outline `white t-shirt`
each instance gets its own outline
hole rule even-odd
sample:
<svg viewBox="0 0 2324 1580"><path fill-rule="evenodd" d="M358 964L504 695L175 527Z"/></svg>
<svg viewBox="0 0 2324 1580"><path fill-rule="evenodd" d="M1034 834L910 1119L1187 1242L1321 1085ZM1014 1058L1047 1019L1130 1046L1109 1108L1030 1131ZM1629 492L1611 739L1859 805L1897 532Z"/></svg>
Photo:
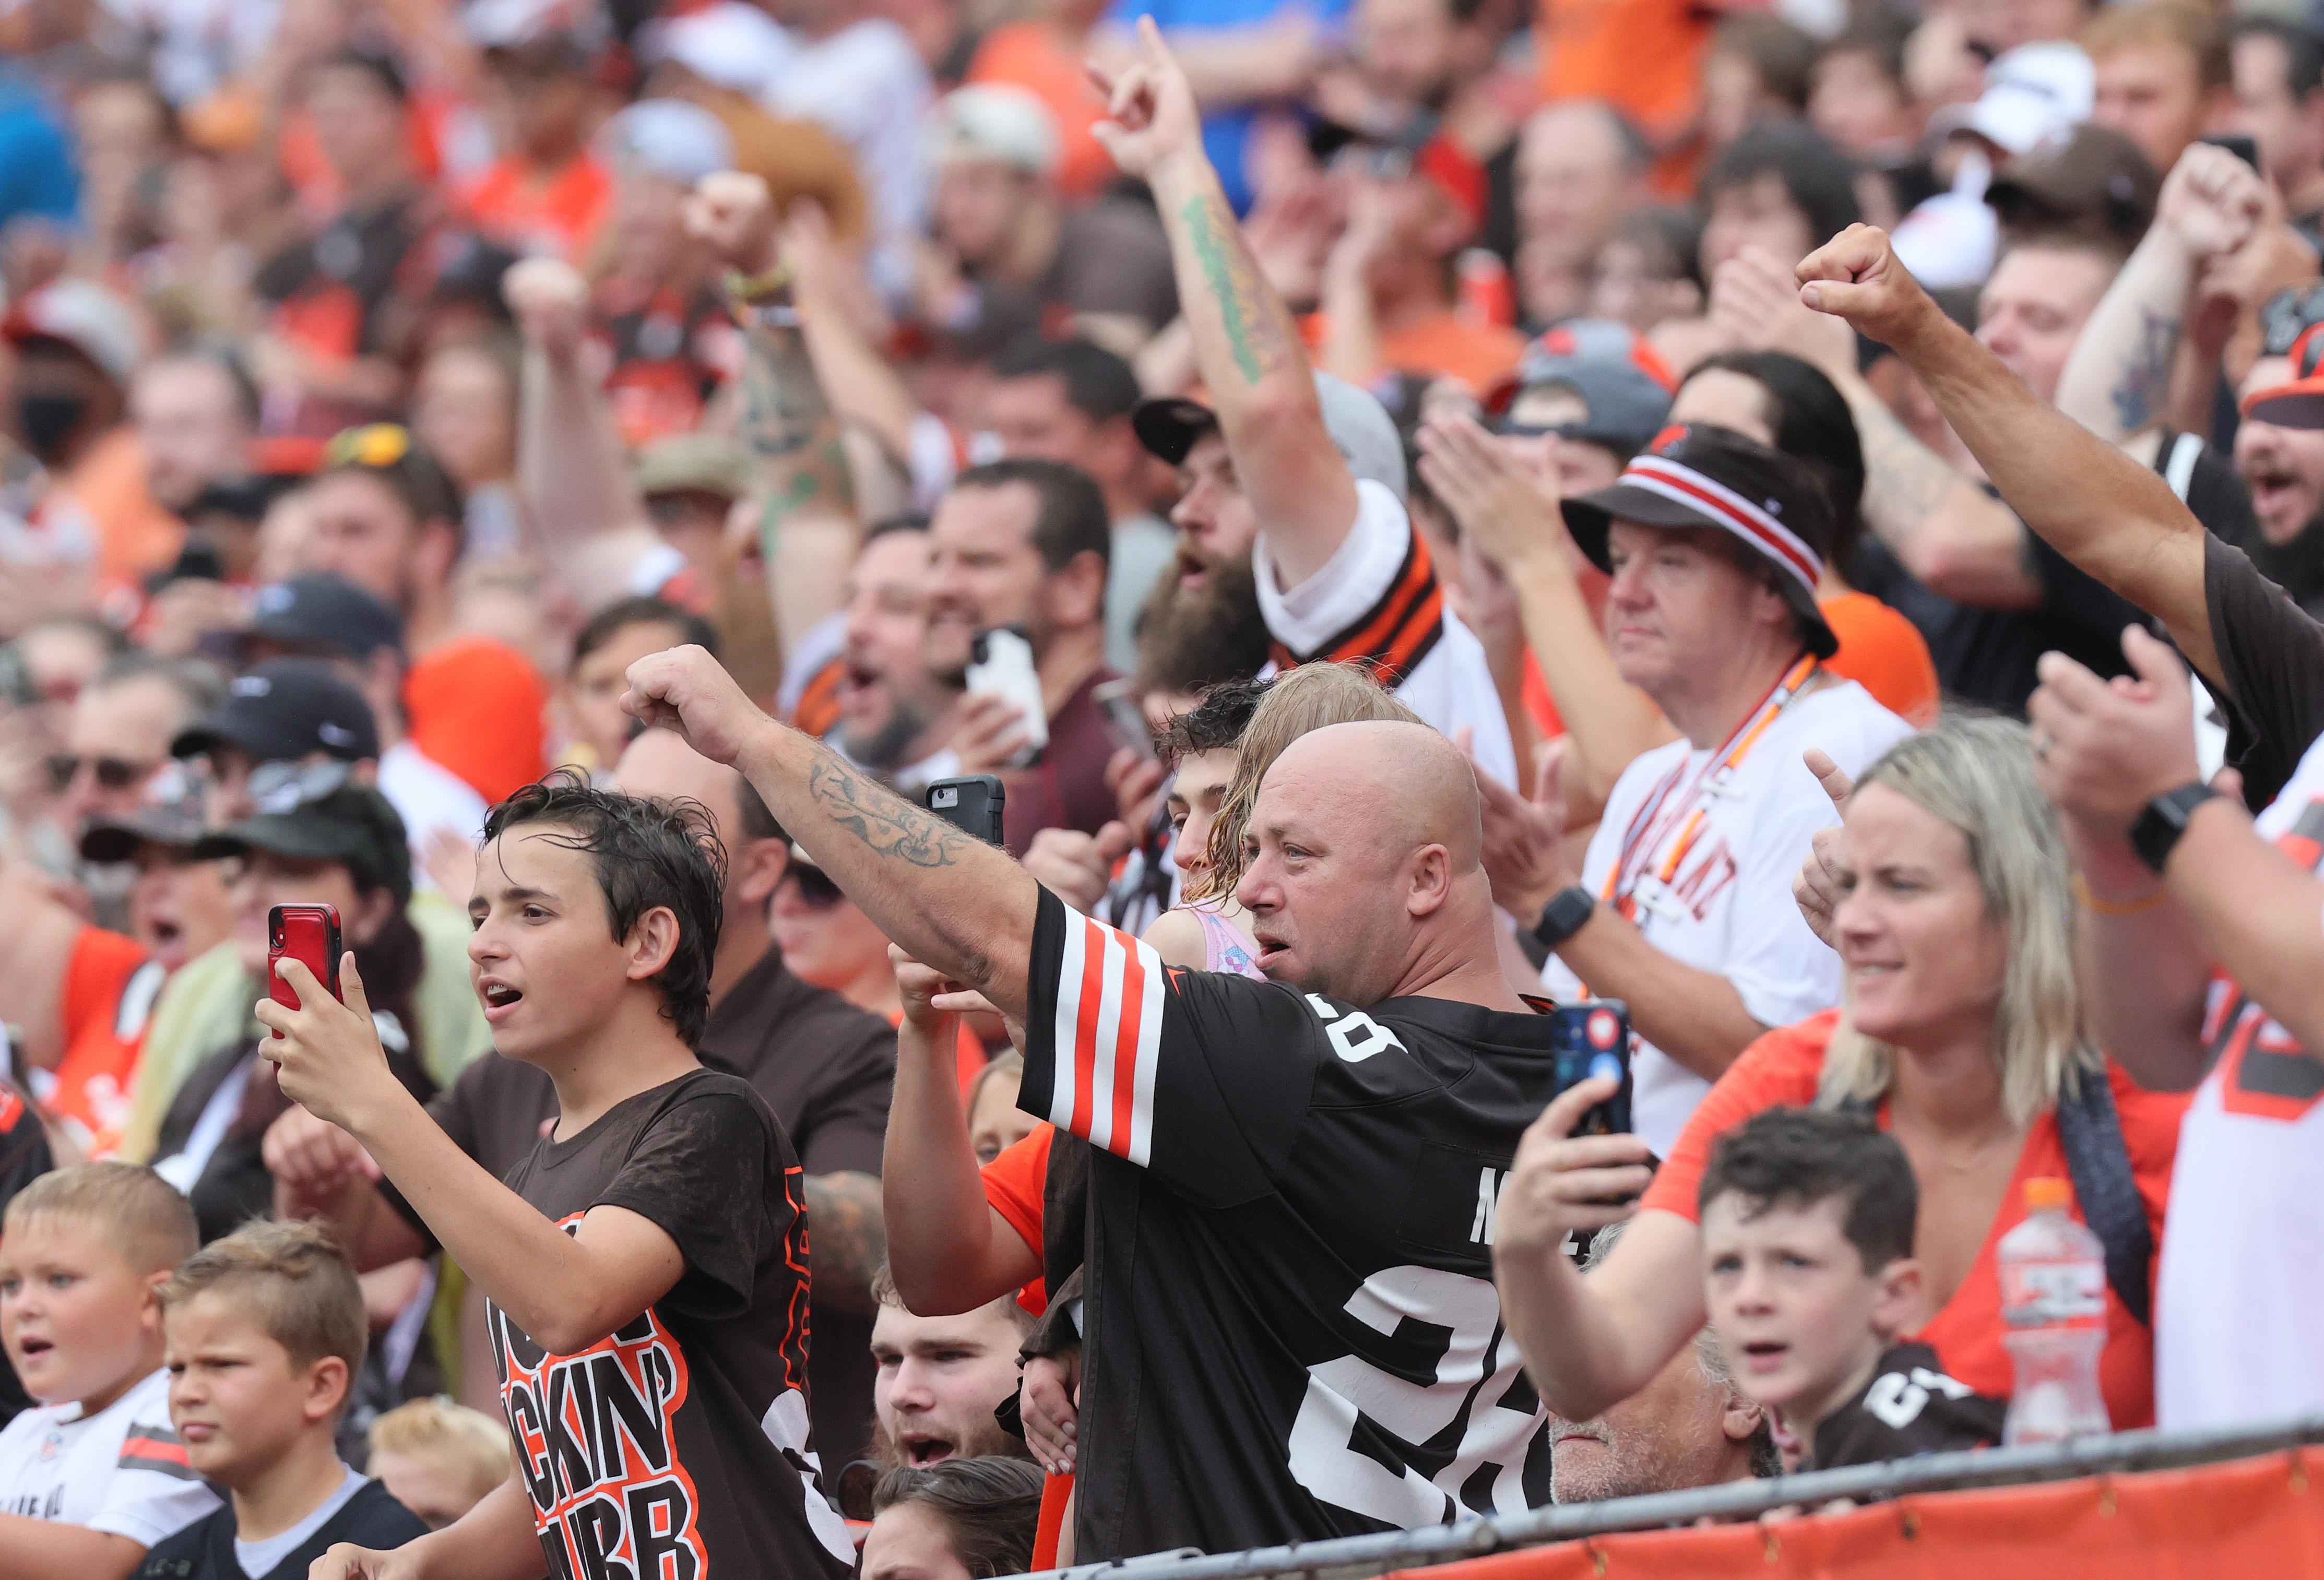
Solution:
<svg viewBox="0 0 2324 1580"><path fill-rule="evenodd" d="M884 17L867 17L816 42L800 42L800 47L773 75L763 99L776 114L818 121L851 149L871 199L878 237L890 245L918 232L929 197L923 129L935 94L928 71L910 37L896 22Z"/></svg>
<svg viewBox="0 0 2324 1580"><path fill-rule="evenodd" d="M1472 729L1475 759L1506 786L1517 783L1514 746L1481 643L1445 605L1434 566L1395 493L1374 480L1360 479L1358 518L1327 565L1294 587L1282 588L1264 531L1253 548L1259 602L1270 635L1300 661L1369 660L1404 670L1394 694L1427 723L1449 737L1463 725Z"/></svg>
<svg viewBox="0 0 2324 1580"><path fill-rule="evenodd" d="M98 1414L84 1418L77 1403L24 1410L0 1431L0 1512L78 1524L151 1546L220 1507L219 1501L189 1465L184 1446L170 1423L167 1372L157 1371Z"/></svg>
<svg viewBox="0 0 2324 1580"><path fill-rule="evenodd" d="M2216 1058L2182 1121L2161 1251L2156 1313L2158 1426L2173 1431L2271 1421L2324 1410L2324 1353L2314 1326L2324 1295L2324 1070L2282 1026L2222 976L2214 981L2202 1039ZM2324 836L2324 738L2310 746L2279 796L2256 819L2257 831L2270 841ZM2316 865L2313 846L2289 854L2305 869Z"/></svg>
<svg viewBox="0 0 2324 1580"><path fill-rule="evenodd" d="M235 1559L244 1575L254 1580L261 1580L276 1569L289 1555L308 1540L367 1483L368 1478L351 1468L346 1468L340 1486L306 1518L277 1536L248 1543L237 1538L233 1544Z"/></svg>
<svg viewBox="0 0 2324 1580"><path fill-rule="evenodd" d="M1587 853L1581 882L1601 897L1626 843L1650 840L1651 850L1633 853L1637 925L1649 942L1677 961L1726 977L1753 1018L1769 1028L1790 1024L1838 1003L1842 984L1839 956L1808 929L1791 892L1816 831L1840 821L1827 793L1802 761L1805 748L1820 747L1853 777L1913 729L1851 680L1806 692L1773 721L1724 777L1714 775L1686 816L1672 817L1711 755L1682 739L1642 754L1618 778ZM1633 1128L1659 1156L1669 1157L1681 1131L1711 1084L1641 1039L1633 1044ZM1545 988L1561 1003L1583 995L1583 984L1554 955L1542 972ZM1666 882L1658 876L1682 842L1685 851ZM1675 773L1675 789L1655 808L1653 802ZM1599 996L1621 996L1607 984L1591 984ZM1696 808L1703 820L1686 839Z"/></svg>
<svg viewBox="0 0 2324 1580"><path fill-rule="evenodd" d="M483 796L463 780L426 755L408 738L384 750L379 760L376 785L403 821L413 855L414 884L422 888L434 888L420 862L429 839L438 832L448 831L473 844L480 838L488 807Z"/></svg>

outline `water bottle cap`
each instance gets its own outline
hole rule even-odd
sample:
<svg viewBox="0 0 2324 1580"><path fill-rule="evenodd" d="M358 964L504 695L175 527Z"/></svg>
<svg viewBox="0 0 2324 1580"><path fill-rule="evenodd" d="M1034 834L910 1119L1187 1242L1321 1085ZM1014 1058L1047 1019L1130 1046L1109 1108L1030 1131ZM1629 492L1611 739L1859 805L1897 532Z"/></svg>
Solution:
<svg viewBox="0 0 2324 1580"><path fill-rule="evenodd" d="M2067 1180L2054 1177L2036 1177L2026 1180L2025 1197L2029 1212L2051 1209L2063 1210L2070 1206L2072 1197L2071 1187Z"/></svg>

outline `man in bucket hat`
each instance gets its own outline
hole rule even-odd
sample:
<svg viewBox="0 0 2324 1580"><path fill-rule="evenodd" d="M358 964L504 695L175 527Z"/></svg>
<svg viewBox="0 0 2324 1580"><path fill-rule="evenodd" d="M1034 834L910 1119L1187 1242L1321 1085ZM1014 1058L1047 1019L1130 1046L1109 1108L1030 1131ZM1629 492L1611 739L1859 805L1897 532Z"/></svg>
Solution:
<svg viewBox="0 0 2324 1580"><path fill-rule="evenodd" d="M1668 427L1630 461L1614 485L1564 502L1565 521L1580 550L1611 577L1605 633L1621 678L1647 693L1683 737L1637 757L1617 781L1578 873L1558 852L1565 818L1554 761L1540 776L1532 806L1499 786L1487 786L1488 861L1497 898L1553 955L1543 975L1550 995L1566 1003L1591 995L1628 1001L1634 1021L1634 1129L1664 1156L1709 1086L1765 1028L1794 1022L1840 1001L1839 957L1810 933L1791 901L1791 883L1816 830L1838 821L1833 800L1802 758L1812 747L1853 776L1911 729L1862 689L1821 667L1837 645L1814 595L1835 522L1817 481L1795 460L1722 429Z"/></svg>

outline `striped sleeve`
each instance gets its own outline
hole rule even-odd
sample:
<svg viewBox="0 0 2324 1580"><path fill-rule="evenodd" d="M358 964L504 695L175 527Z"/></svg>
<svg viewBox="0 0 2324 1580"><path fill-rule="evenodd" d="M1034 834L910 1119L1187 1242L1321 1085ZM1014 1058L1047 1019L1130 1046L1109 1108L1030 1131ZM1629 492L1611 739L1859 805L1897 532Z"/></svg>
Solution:
<svg viewBox="0 0 2324 1580"><path fill-rule="evenodd" d="M1259 601L1274 644L1273 657L1280 668L1315 661L1368 663L1388 687L1399 685L1444 636L1445 611L1442 587L1425 541L1413 530L1403 506L1385 486L1367 480L1358 485L1359 511L1347 537L1325 566L1295 587L1281 590L1263 535L1258 547L1264 571L1259 577Z"/></svg>
<svg viewBox="0 0 2324 1580"><path fill-rule="evenodd" d="M99 1505L85 1522L93 1529L126 1538L148 1548L217 1509L220 1501L189 1463L186 1446L168 1423L133 1417ZM157 1399L139 1413L161 1402Z"/></svg>
<svg viewBox="0 0 2324 1580"><path fill-rule="evenodd" d="M1142 1168L1151 1161L1155 1079L1160 1054L1164 994L1168 991L1164 968L1155 949L1130 935L1067 910L1061 922L1055 1003L1047 1015L1055 1062L1047 1117L1052 1123Z"/></svg>
<svg viewBox="0 0 2324 1580"><path fill-rule="evenodd" d="M1045 890L1040 898L1029 983L1024 1076L1018 1100L1025 1111L1171 1183L1189 1197L1224 1206L1268 1193L1304 1123L1324 1041L1314 1016L1288 988L1230 975L1169 968L1139 939L1077 913Z"/></svg>
<svg viewBox="0 0 2324 1580"><path fill-rule="evenodd" d="M138 1425L131 1427L117 1461L118 1467L124 1470L142 1470L185 1480L201 1479L190 1465L187 1449L176 1432L167 1426Z"/></svg>

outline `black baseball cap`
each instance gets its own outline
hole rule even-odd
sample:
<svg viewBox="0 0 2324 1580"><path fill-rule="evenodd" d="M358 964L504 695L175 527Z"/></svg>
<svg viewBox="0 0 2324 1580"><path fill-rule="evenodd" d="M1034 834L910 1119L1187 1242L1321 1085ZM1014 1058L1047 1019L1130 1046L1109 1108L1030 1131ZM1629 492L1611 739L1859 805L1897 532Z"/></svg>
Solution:
<svg viewBox="0 0 2324 1580"><path fill-rule="evenodd" d="M101 815L92 818L78 844L81 858L91 863L108 864L134 860L142 847L150 844L175 849L190 849L201 840L207 830L201 786L182 763L164 763L148 779L135 810L121 815Z"/></svg>
<svg viewBox="0 0 2324 1580"><path fill-rule="evenodd" d="M411 893L411 857L404 822L383 794L369 784L346 782L322 797L297 803L286 810L263 812L200 839L191 848L195 859L211 859L261 851L292 861L337 863L347 867L361 890L389 889L401 905Z"/></svg>
<svg viewBox="0 0 2324 1580"><path fill-rule="evenodd" d="M224 745L237 748L258 762L294 761L319 752L346 762L376 758L382 749L371 708L361 694L321 659L286 657L270 661L230 682L226 699L208 716L180 733L171 743L172 754L180 758L207 754Z"/></svg>
<svg viewBox="0 0 2324 1580"><path fill-rule="evenodd" d="M403 624L395 611L355 583L332 574L311 574L261 587L254 596L252 620L245 637L273 642L299 652L364 661L383 646L402 652Z"/></svg>
<svg viewBox="0 0 2324 1580"><path fill-rule="evenodd" d="M1707 425L1675 425L1665 429L1629 462L1615 485L1563 501L1563 516L1576 544L1600 570L1612 571L1608 551L1609 529L1615 519L1668 529L1714 528L1729 532L1778 567L1777 585L1794 611L1801 615L1816 657L1829 659L1839 645L1817 603L1816 586L1835 539L1835 521L1818 480L1800 461L1732 431Z"/></svg>

